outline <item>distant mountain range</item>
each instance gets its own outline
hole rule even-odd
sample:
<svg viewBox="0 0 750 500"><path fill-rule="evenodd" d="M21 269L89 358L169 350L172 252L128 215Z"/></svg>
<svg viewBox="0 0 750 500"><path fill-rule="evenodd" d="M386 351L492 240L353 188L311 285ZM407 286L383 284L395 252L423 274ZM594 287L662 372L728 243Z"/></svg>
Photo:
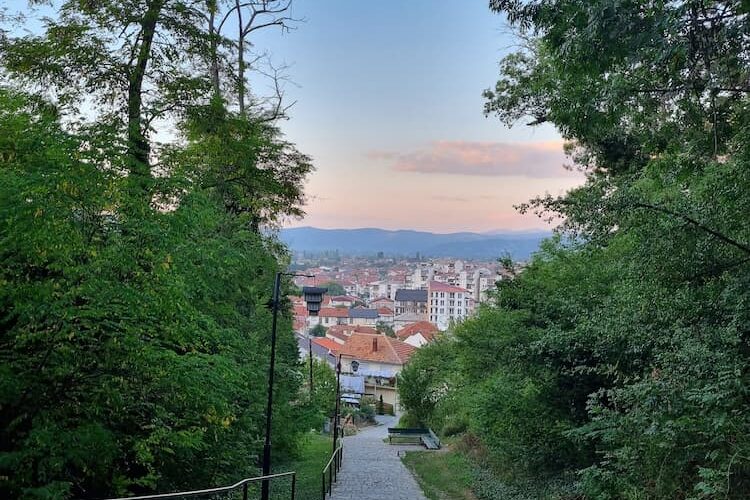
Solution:
<svg viewBox="0 0 750 500"><path fill-rule="evenodd" d="M449 257L483 259L493 259L509 254L516 260L524 260L537 250L542 239L550 236L552 232L544 231L504 232L496 231L485 233L464 232L444 234L406 230L393 231L374 228L350 229L322 229L311 227L281 229L280 238L295 252L321 253L328 251L338 251L343 254L354 255L376 255L379 251L390 256L415 256L418 251L421 256L434 257Z"/></svg>

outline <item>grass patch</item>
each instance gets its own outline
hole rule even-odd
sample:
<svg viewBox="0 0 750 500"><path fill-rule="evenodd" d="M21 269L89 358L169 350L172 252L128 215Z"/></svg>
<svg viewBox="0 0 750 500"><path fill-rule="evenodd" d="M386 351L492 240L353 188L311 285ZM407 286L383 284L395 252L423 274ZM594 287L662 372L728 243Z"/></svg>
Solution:
<svg viewBox="0 0 750 500"><path fill-rule="evenodd" d="M332 443L331 436L317 433L310 433L305 436L298 458L281 464L274 468L277 472L292 471L297 471L296 498L303 499L312 499L320 497L321 485L321 472L332 454ZM286 484L277 484L272 489L272 498L288 498L290 486Z"/></svg>
<svg viewBox="0 0 750 500"><path fill-rule="evenodd" d="M404 463L412 472L416 478L426 497L431 500L472 500L476 498L471 489L472 481L472 466L464 456L454 451L442 452L411 451L405 453L402 459Z"/></svg>
<svg viewBox="0 0 750 500"><path fill-rule="evenodd" d="M575 483L575 477L565 476L521 480L512 482L500 478L497 474L468 457L459 450L450 450L443 452L415 451L405 453L402 459L404 463L416 478L428 500L571 500L581 498Z"/></svg>

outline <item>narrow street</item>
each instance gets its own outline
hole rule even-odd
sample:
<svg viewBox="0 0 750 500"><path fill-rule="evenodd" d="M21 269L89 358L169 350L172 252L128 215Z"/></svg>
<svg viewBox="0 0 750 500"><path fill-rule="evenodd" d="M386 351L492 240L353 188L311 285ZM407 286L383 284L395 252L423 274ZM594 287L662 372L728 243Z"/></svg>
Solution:
<svg viewBox="0 0 750 500"><path fill-rule="evenodd" d="M424 449L418 446L402 445L390 445L382 440L388 436L387 428L397 425L397 418L389 416L377 416L378 425L363 429L356 435L344 438L344 452L343 465L339 475L338 482L334 485L332 499L337 500L426 500L416 481L397 455L399 451L412 449L419 450Z"/></svg>

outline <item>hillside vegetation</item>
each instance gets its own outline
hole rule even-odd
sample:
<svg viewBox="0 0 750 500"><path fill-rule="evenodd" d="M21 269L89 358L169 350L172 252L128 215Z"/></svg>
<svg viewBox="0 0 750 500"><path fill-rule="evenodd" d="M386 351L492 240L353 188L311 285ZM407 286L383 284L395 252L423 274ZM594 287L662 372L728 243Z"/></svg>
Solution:
<svg viewBox="0 0 750 500"><path fill-rule="evenodd" d="M268 308L275 274L289 263L285 248L262 228L276 226L282 218L302 215L302 182L311 169L310 160L284 139L273 124L275 112L241 105L247 98L243 75L227 75L237 56L226 48L235 46L204 22L216 15L217 3L193 4L168 0L141 2L57 2L38 30L4 29L0 35L0 59L4 86L0 87L0 497L50 499L107 497L212 487L258 474L263 443L272 314ZM320 424L331 407L332 376L326 384L318 382L313 396L305 391L287 303L282 304L278 339L272 458L276 466L297 456L301 436Z"/></svg>
<svg viewBox="0 0 750 500"><path fill-rule="evenodd" d="M629 2L556 0L523 2L491 1L524 36L525 49L502 60L500 82L486 93L486 111L511 124L519 120L553 123L569 142L573 161L587 172L587 184L559 198L542 197L521 208L564 217L561 236L547 241L523 272L499 285L493 301L446 338L419 351L399 379L402 400L412 418L427 423L447 435L459 434L494 475L512 483L570 477L576 492L586 498L747 498L750 494L750 127L747 48L750 23L746 1Z"/></svg>

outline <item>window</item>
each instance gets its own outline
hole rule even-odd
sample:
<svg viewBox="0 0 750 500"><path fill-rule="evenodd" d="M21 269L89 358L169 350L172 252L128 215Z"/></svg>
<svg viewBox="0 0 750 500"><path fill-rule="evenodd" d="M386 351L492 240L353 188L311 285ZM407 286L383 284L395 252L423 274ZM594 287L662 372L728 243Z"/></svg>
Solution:
<svg viewBox="0 0 750 500"><path fill-rule="evenodd" d="M444 314L444 308L440 308L439 311L440 314Z"/></svg>
<svg viewBox="0 0 750 500"><path fill-rule="evenodd" d="M449 294L449 298L453 298L455 297L455 293L454 292L450 292Z"/></svg>

